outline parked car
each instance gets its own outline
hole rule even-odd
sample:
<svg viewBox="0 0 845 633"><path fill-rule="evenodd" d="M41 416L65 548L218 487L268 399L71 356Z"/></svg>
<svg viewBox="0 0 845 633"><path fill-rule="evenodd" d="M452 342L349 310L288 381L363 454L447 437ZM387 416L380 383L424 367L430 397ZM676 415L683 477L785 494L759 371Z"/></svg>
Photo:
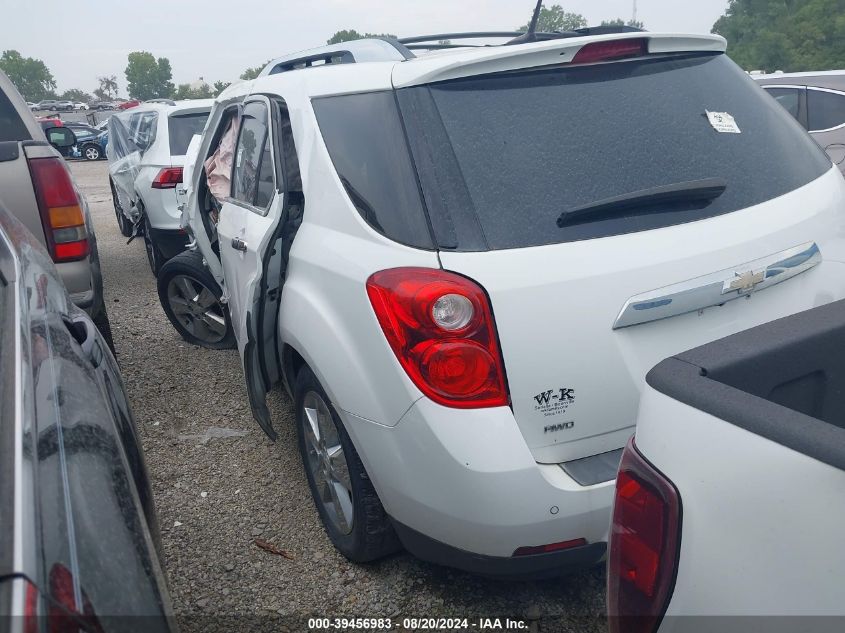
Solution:
<svg viewBox="0 0 845 633"><path fill-rule="evenodd" d="M91 319L72 303L44 245L6 210L0 207L0 336L3 421L0 457L5 471L0 499L0 524L5 541L0 571L0 613L11 631L125 631L130 616L148 631L171 631L171 610L165 578L157 550L159 530L140 442L116 361Z"/></svg>
<svg viewBox="0 0 845 633"><path fill-rule="evenodd" d="M27 101L26 103L30 110L35 110L36 108L36 104L32 102Z"/></svg>
<svg viewBox="0 0 845 633"><path fill-rule="evenodd" d="M831 159L845 173L845 70L824 72L782 73L763 75L754 75L754 79L789 112L829 155Z"/></svg>
<svg viewBox="0 0 845 633"><path fill-rule="evenodd" d="M117 104L116 109L121 110L125 110L137 107L142 103L139 100L133 99L132 100L124 101Z"/></svg>
<svg viewBox="0 0 845 633"><path fill-rule="evenodd" d="M164 310L187 341L198 340L185 324L204 326L200 287L178 288L197 260L204 261L230 313L254 417L270 438L277 438L264 395L279 382L294 399L299 445L315 504L332 543L353 562L377 559L402 545L425 560L492 575L544 575L596 563L605 555L618 459L634 430L644 375L659 360L689 347L845 296L844 180L811 138L725 55L725 39L715 36L589 30L551 35L544 41L464 49L417 57L406 48L426 38L348 42L274 60L255 80L228 87L217 99L198 150L184 219L198 250L171 259L159 273L158 288ZM818 251L825 256L812 267L774 275Z"/></svg>
<svg viewBox="0 0 845 633"><path fill-rule="evenodd" d="M132 236L134 226L139 227L146 246L149 263L153 274L157 274L163 263L185 249L187 235L180 225L180 205L183 201L176 186L181 184L185 153L192 137L202 131L211 108L212 100L187 100L172 105L156 104L145 104L128 112L110 116L108 154L110 165L110 180L118 223L123 235Z"/></svg>
<svg viewBox="0 0 845 633"><path fill-rule="evenodd" d="M38 124L45 133L48 129L65 127L64 122L60 118L56 117L42 117L37 119Z"/></svg>
<svg viewBox="0 0 845 633"><path fill-rule="evenodd" d="M640 408L636 438L625 449L617 482L608 565L608 606L612 632L688 630L680 624L718 620L718 631L747 631L751 619L766 630L835 630L845 614L844 555L836 527L845 519L841 490L845 489L845 370L839 351L845 343L845 302L839 301L745 331L666 359L649 372Z"/></svg>
<svg viewBox="0 0 845 633"><path fill-rule="evenodd" d="M57 107L60 101L53 99L46 99L42 100L35 104L35 109L40 111L51 110L57 110Z"/></svg>
<svg viewBox="0 0 845 633"><path fill-rule="evenodd" d="M100 130L87 124L76 122L67 122L63 125L73 130L76 137L76 143L74 147L74 156L84 158L91 161L106 159L107 135Z"/></svg>
<svg viewBox="0 0 845 633"><path fill-rule="evenodd" d="M45 132L26 107L25 102L4 73L0 72L0 200L48 250L74 303L90 315L111 346L111 331L105 304L96 237L85 198L79 191L57 148L64 152L76 143L76 137L69 128L48 126Z"/></svg>
<svg viewBox="0 0 845 633"><path fill-rule="evenodd" d="M106 159L108 142L108 131L100 132L93 136L86 136L77 140L77 148L80 156L90 161L102 160Z"/></svg>
<svg viewBox="0 0 845 633"><path fill-rule="evenodd" d="M67 111L69 112L74 110L74 103L70 101L66 100L60 100L56 102L55 109L59 111Z"/></svg>
<svg viewBox="0 0 845 633"><path fill-rule="evenodd" d="M90 107L87 103L79 102L73 102L73 110L78 111L86 111L90 109Z"/></svg>
<svg viewBox="0 0 845 633"><path fill-rule="evenodd" d="M90 104L90 108L94 110L100 111L105 110L112 110L116 108L115 103L108 101L95 101Z"/></svg>

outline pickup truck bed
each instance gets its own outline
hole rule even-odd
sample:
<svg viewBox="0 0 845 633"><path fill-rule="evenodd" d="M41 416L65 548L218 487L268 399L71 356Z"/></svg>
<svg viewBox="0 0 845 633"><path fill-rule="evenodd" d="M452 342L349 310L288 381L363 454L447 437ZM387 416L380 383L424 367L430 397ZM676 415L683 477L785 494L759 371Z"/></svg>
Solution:
<svg viewBox="0 0 845 633"><path fill-rule="evenodd" d="M840 301L751 329L667 359L654 368L647 376L647 383L659 392L737 426L837 468L845 470L845 301Z"/></svg>
<svg viewBox="0 0 845 633"><path fill-rule="evenodd" d="M842 630L845 613L845 549L842 545L842 527L845 523L845 301L839 301L739 333L664 360L649 373L640 406L636 436L623 455L617 488L608 567L611 632L658 631L662 633L699 630L742 631ZM648 615L650 626L637 627L639 615ZM631 475L644 483L631 484ZM651 501L637 504L641 496Z"/></svg>

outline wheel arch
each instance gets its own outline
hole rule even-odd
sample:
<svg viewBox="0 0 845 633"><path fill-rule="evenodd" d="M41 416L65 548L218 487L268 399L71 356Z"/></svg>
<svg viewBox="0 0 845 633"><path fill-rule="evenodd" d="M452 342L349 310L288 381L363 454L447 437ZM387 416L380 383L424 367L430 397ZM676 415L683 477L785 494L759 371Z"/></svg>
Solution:
<svg viewBox="0 0 845 633"><path fill-rule="evenodd" d="M310 368L336 408L386 426L394 426L413 403L421 394L402 369L389 346L372 310L363 287L343 297L335 289L319 286L292 271L283 288L279 322L283 369L286 383L292 388L296 372L304 363Z"/></svg>

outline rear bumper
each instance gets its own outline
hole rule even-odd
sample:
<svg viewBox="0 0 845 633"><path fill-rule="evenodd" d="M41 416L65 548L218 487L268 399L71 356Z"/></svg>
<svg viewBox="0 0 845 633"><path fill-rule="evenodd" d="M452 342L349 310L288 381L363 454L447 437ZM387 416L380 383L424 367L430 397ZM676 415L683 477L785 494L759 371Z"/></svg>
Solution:
<svg viewBox="0 0 845 633"><path fill-rule="evenodd" d="M96 239L93 235L89 235L89 240L92 245L92 252L88 258L78 261L57 263L56 268L59 273L73 303L91 316L95 315L102 309L103 301L103 287L98 254L96 247Z"/></svg>
<svg viewBox="0 0 845 633"><path fill-rule="evenodd" d="M477 554L456 548L435 540L420 533L397 521L393 521L394 528L404 547L417 558L436 564L460 569L475 574L510 580L535 580L557 577L595 566L605 557L606 543L595 543L551 553L515 557L500 557Z"/></svg>
<svg viewBox="0 0 845 633"><path fill-rule="evenodd" d="M614 485L613 480L587 486L580 485L557 464L538 464L526 445L509 407L477 410L452 410L424 398L417 401L394 427L383 426L345 412L339 412L388 514L400 525L399 532L409 550L418 552L421 558L494 575L506 575L512 565L516 575L529 571L530 564L511 558L518 548L544 545L584 538L588 544L598 545L582 558L571 551L535 557L539 571L565 566L568 559L575 567L600 560L607 539ZM418 545L424 538L430 545Z"/></svg>
<svg viewBox="0 0 845 633"><path fill-rule="evenodd" d="M188 239L188 234L181 230L165 229L158 229L150 227L150 237L155 245L157 246L165 258L169 259L185 250Z"/></svg>

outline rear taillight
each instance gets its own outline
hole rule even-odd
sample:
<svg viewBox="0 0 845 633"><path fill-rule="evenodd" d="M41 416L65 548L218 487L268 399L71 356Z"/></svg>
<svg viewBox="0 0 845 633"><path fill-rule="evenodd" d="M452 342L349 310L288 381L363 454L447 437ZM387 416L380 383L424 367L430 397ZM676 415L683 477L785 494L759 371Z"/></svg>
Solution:
<svg viewBox="0 0 845 633"><path fill-rule="evenodd" d="M679 495L673 484L660 473L640 455L632 438L624 451L617 479L608 560L608 603L609 630L613 633L653 633L658 627L667 607L674 585L679 552L681 521L681 504Z"/></svg>
<svg viewBox="0 0 845 633"><path fill-rule="evenodd" d="M38 633L39 629L39 593L37 587L28 580L24 580L25 587L23 621L23 633Z"/></svg>
<svg viewBox="0 0 845 633"><path fill-rule="evenodd" d="M478 408L508 405L504 371L489 302L483 289L475 283L459 275L437 269L413 268L396 268L375 273L367 280L367 292L378 320L392 349L403 368L414 383L426 396L445 406L460 408Z"/></svg>
<svg viewBox="0 0 845 633"><path fill-rule="evenodd" d="M177 184L182 183L183 177L183 167L171 167L169 168L162 168L158 173L154 179L151 186L156 189L166 189L175 188Z"/></svg>
<svg viewBox="0 0 845 633"><path fill-rule="evenodd" d="M36 196L48 246L54 261L58 263L83 259L88 256L90 249L84 215L68 169L63 160L57 157L29 159L29 164Z"/></svg>
<svg viewBox="0 0 845 633"><path fill-rule="evenodd" d="M648 51L648 40L644 38L636 38L590 43L581 48L572 60L571 64L586 64L611 61L646 55Z"/></svg>

